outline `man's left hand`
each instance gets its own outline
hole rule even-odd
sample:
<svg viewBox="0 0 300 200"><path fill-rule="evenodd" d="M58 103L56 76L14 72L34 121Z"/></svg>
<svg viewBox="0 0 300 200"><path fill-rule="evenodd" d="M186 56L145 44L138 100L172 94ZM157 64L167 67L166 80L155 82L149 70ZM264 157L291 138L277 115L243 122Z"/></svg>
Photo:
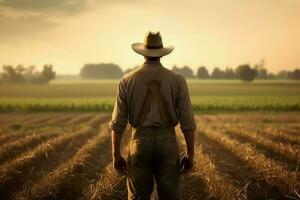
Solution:
<svg viewBox="0 0 300 200"><path fill-rule="evenodd" d="M192 155L186 154L185 157L184 155L180 161L180 170L181 174L185 174L191 171L192 171L193 167L194 157Z"/></svg>
<svg viewBox="0 0 300 200"><path fill-rule="evenodd" d="M126 162L124 158L120 155L116 155L118 156L113 156L113 166L116 171L120 174L126 175L127 173Z"/></svg>

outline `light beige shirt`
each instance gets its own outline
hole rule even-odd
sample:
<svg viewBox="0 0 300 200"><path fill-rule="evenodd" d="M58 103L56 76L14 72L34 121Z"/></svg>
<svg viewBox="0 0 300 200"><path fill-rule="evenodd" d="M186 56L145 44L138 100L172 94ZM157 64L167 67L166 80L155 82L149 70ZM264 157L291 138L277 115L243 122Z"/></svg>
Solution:
<svg viewBox="0 0 300 200"><path fill-rule="evenodd" d="M111 130L113 130L117 133L122 134L124 131L128 122L135 128L138 126L138 117L147 93L147 87L141 78L135 74L135 70L124 75L121 79L118 89L111 121L109 125ZM165 101L165 105L169 114L173 126L176 126L179 121L182 132L196 129L192 107L187 84L183 76L172 71L168 70L166 77L162 80L160 90L161 94ZM143 126L158 126L162 124L157 105L153 104L152 105L146 119L143 123ZM155 72L161 67L163 67L159 61L147 61L141 67L145 68L148 74L152 78L154 78Z"/></svg>

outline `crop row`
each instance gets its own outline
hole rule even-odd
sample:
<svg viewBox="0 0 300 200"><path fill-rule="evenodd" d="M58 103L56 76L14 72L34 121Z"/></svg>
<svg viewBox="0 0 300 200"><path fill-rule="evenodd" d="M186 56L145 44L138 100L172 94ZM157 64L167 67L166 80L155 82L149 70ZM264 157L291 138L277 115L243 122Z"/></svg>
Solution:
<svg viewBox="0 0 300 200"><path fill-rule="evenodd" d="M255 111L300 111L300 96L290 95L292 96L283 96L279 95L273 96L229 96L192 96L191 99L194 111L199 112L218 112ZM107 97L100 97L94 98L95 97L83 98L76 97L68 98L47 98L43 99L29 98L0 98L0 112L10 112L14 111L21 112L69 112L73 111L84 112L111 112L114 106L115 96Z"/></svg>

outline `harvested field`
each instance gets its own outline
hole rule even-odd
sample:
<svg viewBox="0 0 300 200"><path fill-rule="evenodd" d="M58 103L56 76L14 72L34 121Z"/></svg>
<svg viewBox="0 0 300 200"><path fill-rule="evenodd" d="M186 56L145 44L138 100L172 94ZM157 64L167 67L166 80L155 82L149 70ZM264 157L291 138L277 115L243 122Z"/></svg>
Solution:
<svg viewBox="0 0 300 200"><path fill-rule="evenodd" d="M127 199L126 181L125 177L117 175L112 167L110 133L108 127L111 114L99 113L56 113L16 114L0 114L0 199L28 200L59 199L85 199L89 200L108 199ZM182 176L183 199L247 200L270 199L300 199L300 113L292 112L291 113L235 114L196 115L197 127L195 139L195 167L193 172ZM127 146L130 141L130 129L129 125L124 135L122 147L123 154L127 155ZM178 126L176 127L178 143L181 153L184 153L185 146L183 136ZM154 191L152 199L157 197Z"/></svg>

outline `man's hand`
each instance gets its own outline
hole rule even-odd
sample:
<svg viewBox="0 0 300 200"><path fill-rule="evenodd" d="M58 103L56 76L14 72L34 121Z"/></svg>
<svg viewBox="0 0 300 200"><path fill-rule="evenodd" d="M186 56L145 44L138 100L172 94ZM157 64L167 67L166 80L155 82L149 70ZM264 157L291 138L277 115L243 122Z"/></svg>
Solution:
<svg viewBox="0 0 300 200"><path fill-rule="evenodd" d="M184 174L189 172L192 171L194 163L194 157L191 155L187 154L183 156L180 161L180 170L181 174Z"/></svg>
<svg viewBox="0 0 300 200"><path fill-rule="evenodd" d="M113 130L112 133L112 149L113 165L114 169L120 174L125 174L127 173L126 162L124 158L122 156L120 152L120 147L122 136L123 135L119 133L115 133Z"/></svg>
<svg viewBox="0 0 300 200"><path fill-rule="evenodd" d="M194 130L192 130L184 132L184 135L187 147L186 155L184 156L183 157L180 162L180 170L182 174L188 173L189 172L193 169L194 153Z"/></svg>
<svg viewBox="0 0 300 200"><path fill-rule="evenodd" d="M120 155L115 155L117 156L113 156L113 166L116 171L120 174L126 175L127 173L126 162L124 158Z"/></svg>

